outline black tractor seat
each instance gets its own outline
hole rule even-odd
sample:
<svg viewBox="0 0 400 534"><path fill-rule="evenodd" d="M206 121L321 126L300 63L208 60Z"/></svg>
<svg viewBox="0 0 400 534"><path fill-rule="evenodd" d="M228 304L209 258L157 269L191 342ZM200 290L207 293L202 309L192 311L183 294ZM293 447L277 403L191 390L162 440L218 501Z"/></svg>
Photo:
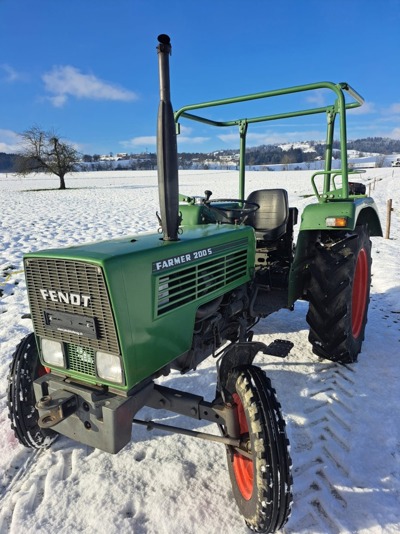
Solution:
<svg viewBox="0 0 400 534"><path fill-rule="evenodd" d="M249 214L245 224L252 226L255 230L257 240L268 241L275 241L286 233L289 216L288 194L286 190L282 189L263 189L254 191L248 196L247 201L255 203L259 205L259 209Z"/></svg>

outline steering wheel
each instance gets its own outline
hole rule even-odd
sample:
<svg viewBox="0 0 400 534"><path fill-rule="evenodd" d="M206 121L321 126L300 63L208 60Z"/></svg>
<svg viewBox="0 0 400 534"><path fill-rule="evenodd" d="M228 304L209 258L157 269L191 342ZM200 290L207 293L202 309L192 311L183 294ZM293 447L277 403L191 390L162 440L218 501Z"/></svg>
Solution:
<svg viewBox="0 0 400 534"><path fill-rule="evenodd" d="M260 206L256 203L241 199L214 199L212 200L208 200L204 202L204 205L212 211L216 212L230 223L237 221L242 224L252 212L253 213L258 210ZM233 207L213 205L217 203L232 203L241 204L243 207Z"/></svg>

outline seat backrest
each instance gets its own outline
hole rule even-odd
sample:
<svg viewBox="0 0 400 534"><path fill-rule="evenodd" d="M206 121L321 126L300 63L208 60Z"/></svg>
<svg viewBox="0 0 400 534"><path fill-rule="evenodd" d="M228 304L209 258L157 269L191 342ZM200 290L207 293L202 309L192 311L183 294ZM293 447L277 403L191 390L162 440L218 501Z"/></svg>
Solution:
<svg viewBox="0 0 400 534"><path fill-rule="evenodd" d="M285 233L289 215L288 196L287 191L283 189L265 189L252 192L247 199L248 202L254 202L260 206L258 210L250 214L245 224L251 225L255 229L257 238L267 241L272 241L277 239Z"/></svg>

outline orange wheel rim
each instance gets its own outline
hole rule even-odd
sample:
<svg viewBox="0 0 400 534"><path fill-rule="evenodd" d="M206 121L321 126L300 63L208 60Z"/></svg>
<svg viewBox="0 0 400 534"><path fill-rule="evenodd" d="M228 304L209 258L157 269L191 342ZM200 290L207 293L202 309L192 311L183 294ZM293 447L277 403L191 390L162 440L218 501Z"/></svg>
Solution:
<svg viewBox="0 0 400 534"><path fill-rule="evenodd" d="M362 328L365 312L367 301L368 264L367 255L365 249L361 249L358 256L356 266L353 284L352 299L352 334L354 338L357 338L360 334Z"/></svg>
<svg viewBox="0 0 400 534"><path fill-rule="evenodd" d="M246 457L235 451L233 457L233 470L238 488L240 492L245 500L250 500L253 494L254 478L254 466L253 461ZM237 406L237 412L240 434L242 436L248 433L248 426L242 402L236 392L233 397L233 398Z"/></svg>

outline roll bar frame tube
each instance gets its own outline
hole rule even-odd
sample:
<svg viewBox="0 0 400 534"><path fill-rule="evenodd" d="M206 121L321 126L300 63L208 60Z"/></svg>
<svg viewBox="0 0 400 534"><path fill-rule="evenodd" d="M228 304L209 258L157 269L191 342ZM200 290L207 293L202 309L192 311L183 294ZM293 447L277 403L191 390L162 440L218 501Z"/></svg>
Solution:
<svg viewBox="0 0 400 534"><path fill-rule="evenodd" d="M319 82L311 84L303 85L234 97L185 106L176 111L174 115L177 131L180 132L179 120L183 118L218 127L224 127L239 126L240 140L240 178L239 191L244 199L245 154L246 138L248 124L325 113L327 117L327 124L324 192L328 191L330 187L330 182L332 158L332 149L335 118L338 113L340 117L340 143L343 179L342 187L344 199L348 197L348 173L346 119L346 110L360 107L364 102L363 97L346 82L336 84L331 82ZM327 106L270 115L224 121L215 121L189 112L195 110L268 98L316 90L327 89L332 91L336 96L335 102ZM344 93L348 93L354 101L346 103Z"/></svg>

